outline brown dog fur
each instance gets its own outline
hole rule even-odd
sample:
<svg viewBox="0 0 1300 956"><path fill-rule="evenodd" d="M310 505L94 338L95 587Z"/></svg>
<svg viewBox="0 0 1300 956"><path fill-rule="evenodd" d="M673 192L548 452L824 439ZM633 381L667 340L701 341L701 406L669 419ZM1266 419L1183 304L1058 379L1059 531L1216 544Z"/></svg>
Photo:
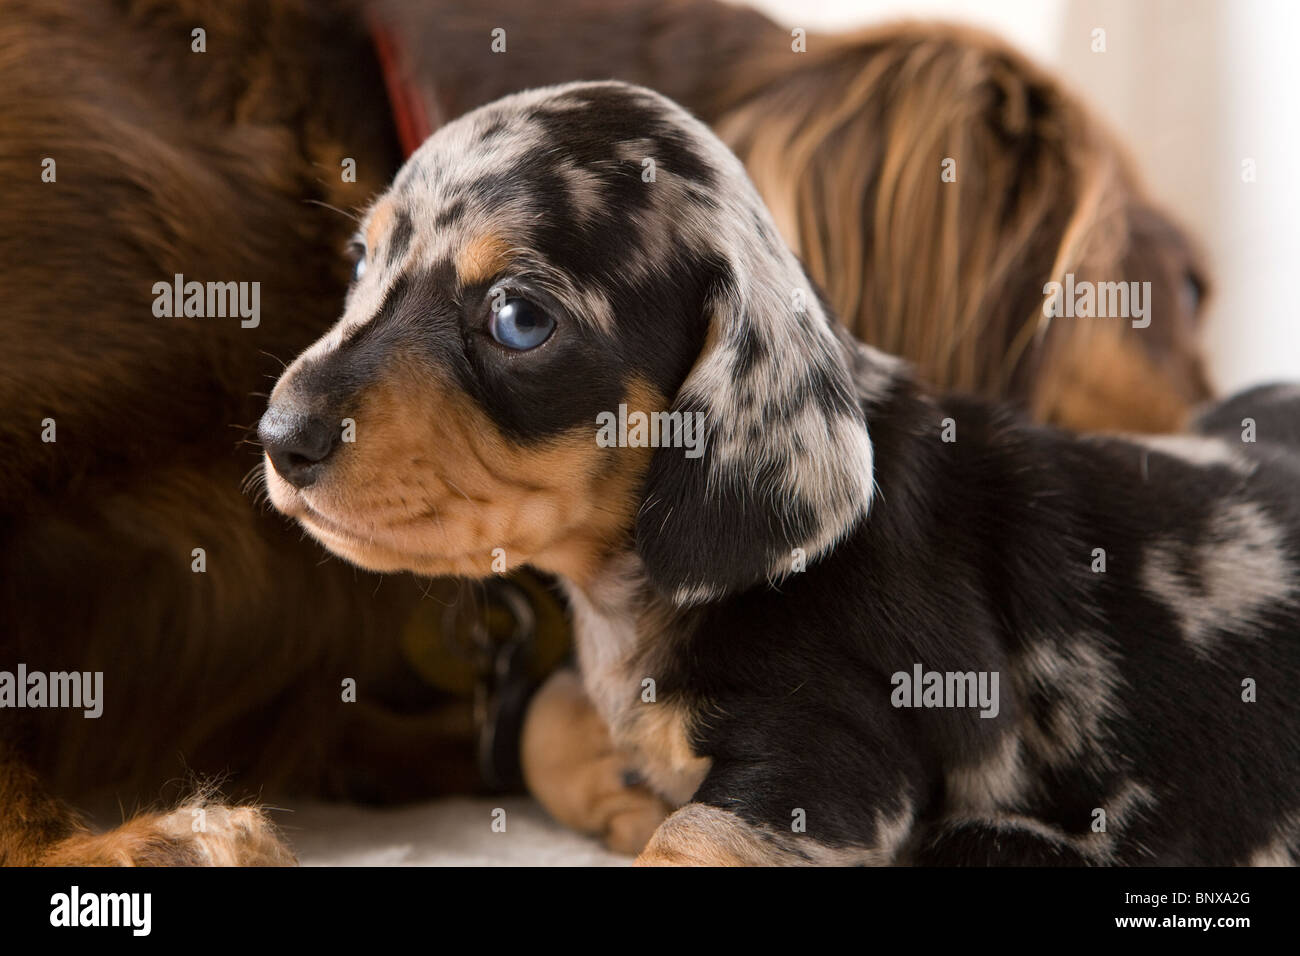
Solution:
<svg viewBox="0 0 1300 956"><path fill-rule="evenodd" d="M150 799L189 766L207 774L238 770L241 790L275 786L361 796L390 784L364 755L384 750L381 740L355 747L354 727L364 716L339 704L340 679L353 676L371 701L396 654L393 637L418 588L413 582L389 581L374 601L378 581L331 562L240 493L241 480L257 459L236 426L255 422L264 400L254 394L331 319L348 271L338 250L351 224L321 204L357 206L380 188L399 159L382 105L384 92L365 37L351 23L312 4L10 3L0 33L3 220L6 365L2 393L0 598L5 666L104 671L106 707L97 721L62 710L0 712L9 761L0 775L0 861L31 861L80 827L44 788L85 801ZM200 280L261 280L261 324L252 330L231 319L158 319L151 314L152 284L178 273ZM421 739L435 772L410 774L412 790L465 789L472 780L464 731L449 740L439 727ZM59 859L94 863L106 850L82 841ZM191 53L189 35L194 23L207 29L207 54ZM358 183L344 184L338 172L345 155L357 159ZM57 182L41 182L41 159L57 161ZM207 551L207 573L191 572L191 551ZM45 418L57 422L57 443L39 440Z"/></svg>
<svg viewBox="0 0 1300 956"><path fill-rule="evenodd" d="M758 57L719 101L715 128L742 158L784 234L838 312L863 340L912 361L924 377L940 387L1019 400L1041 419L1074 428L1166 431L1180 428L1188 407L1210 396L1196 335L1199 309L1208 281L1196 251L1184 234L1146 198L1124 149L1062 85L994 36L970 28L905 24L839 37L809 37L807 54L770 51ZM1096 281L1151 281L1153 323L1139 330L1120 320L1043 320L1044 285L1067 274ZM941 182L941 163L954 160L955 182ZM1189 302L1189 285L1202 294Z"/></svg>

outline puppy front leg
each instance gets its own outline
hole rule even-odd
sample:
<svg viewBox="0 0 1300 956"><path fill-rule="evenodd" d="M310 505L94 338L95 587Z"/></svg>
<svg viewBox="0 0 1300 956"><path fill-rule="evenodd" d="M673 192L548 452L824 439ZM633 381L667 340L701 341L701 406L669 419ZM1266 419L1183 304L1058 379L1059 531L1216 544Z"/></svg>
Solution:
<svg viewBox="0 0 1300 956"><path fill-rule="evenodd" d="M890 821L879 816L875 839L868 843L831 845L823 843L806 833L798 833L772 825L759 825L748 822L733 811L702 803L691 803L674 812L656 831L645 850L636 860L637 866L674 866L885 865L892 863L910 828L910 811L901 819Z"/></svg>
<svg viewBox="0 0 1300 956"><path fill-rule="evenodd" d="M659 827L635 862L636 866L736 866L777 865L785 861L774 848L764 848L759 830L746 823L732 812L704 804L692 803L677 810Z"/></svg>
<svg viewBox="0 0 1300 956"><path fill-rule="evenodd" d="M599 836L611 850L631 855L642 851L651 835L669 813L669 805L644 786L628 780L628 761L615 747L607 727L584 692L576 672L565 669L553 674L530 702L521 740L523 774L529 791L556 820L576 830Z"/></svg>

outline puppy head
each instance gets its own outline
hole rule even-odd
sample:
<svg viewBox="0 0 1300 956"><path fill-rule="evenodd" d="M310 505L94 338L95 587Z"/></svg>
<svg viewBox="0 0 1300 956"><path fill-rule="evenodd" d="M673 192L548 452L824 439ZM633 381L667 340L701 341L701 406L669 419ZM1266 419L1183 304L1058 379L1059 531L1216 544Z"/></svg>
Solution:
<svg viewBox="0 0 1300 956"><path fill-rule="evenodd" d="M621 83L582 83L533 91L500 100L445 126L420 148L370 210L356 238L357 272L341 321L285 370L259 428L271 501L335 552L368 569L480 576L526 563L584 582L610 553L636 547L653 584L680 603L697 602L785 574L796 549L813 561L865 514L871 493L871 450L840 337L736 160L703 125L659 95Z"/></svg>

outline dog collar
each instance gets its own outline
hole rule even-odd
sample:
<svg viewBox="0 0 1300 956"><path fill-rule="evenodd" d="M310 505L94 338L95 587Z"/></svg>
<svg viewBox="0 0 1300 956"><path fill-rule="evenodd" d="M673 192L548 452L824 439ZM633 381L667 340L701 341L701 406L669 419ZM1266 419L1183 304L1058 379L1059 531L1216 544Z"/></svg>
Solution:
<svg viewBox="0 0 1300 956"><path fill-rule="evenodd" d="M484 788L491 792L521 789L520 740L526 706L540 683L570 655L569 631L564 611L554 592L536 575L526 571L507 577L492 577L471 588L449 578L429 581L427 598L418 605L402 629L401 644L404 660L426 684L456 697L472 699L478 771Z"/></svg>

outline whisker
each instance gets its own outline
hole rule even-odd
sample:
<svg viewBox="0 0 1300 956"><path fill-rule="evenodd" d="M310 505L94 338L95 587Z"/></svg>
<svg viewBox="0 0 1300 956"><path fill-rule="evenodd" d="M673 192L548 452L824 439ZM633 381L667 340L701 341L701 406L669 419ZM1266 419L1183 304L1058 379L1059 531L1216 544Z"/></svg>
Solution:
<svg viewBox="0 0 1300 956"><path fill-rule="evenodd" d="M280 364L282 369L286 369L288 364L282 359L266 350L259 349L258 351L262 354L272 359Z"/></svg>
<svg viewBox="0 0 1300 956"><path fill-rule="evenodd" d="M260 464L250 469L242 481L240 487L241 494L251 496L255 506L263 510L269 503L269 488L266 482L265 470Z"/></svg>
<svg viewBox="0 0 1300 956"><path fill-rule="evenodd" d="M421 491L422 502L430 509L434 518L438 523L441 531L445 537L447 533L439 510L429 494L427 489L422 480L417 477L417 483Z"/></svg>
<svg viewBox="0 0 1300 956"><path fill-rule="evenodd" d="M359 225L362 221L361 217L355 213L351 213L323 201L309 198L302 200L306 203L323 207L339 214Z"/></svg>
<svg viewBox="0 0 1300 956"><path fill-rule="evenodd" d="M443 477L442 481L463 497L473 507L477 509L481 509L481 505L472 499L450 479Z"/></svg>

